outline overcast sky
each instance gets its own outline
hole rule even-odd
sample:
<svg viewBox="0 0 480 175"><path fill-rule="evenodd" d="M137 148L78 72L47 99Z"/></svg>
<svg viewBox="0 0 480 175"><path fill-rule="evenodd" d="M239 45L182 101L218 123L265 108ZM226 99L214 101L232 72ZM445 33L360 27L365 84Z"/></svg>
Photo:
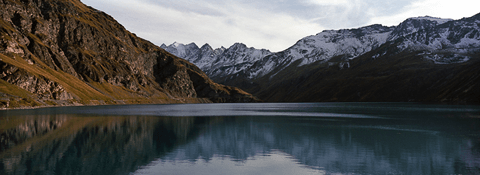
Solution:
<svg viewBox="0 0 480 175"><path fill-rule="evenodd" d="M389 26L397 25L409 17L427 16L457 19L465 17L470 17L480 12L480 0L474 0L342 0L279 0L275 1L261 0L145 0L80 0L86 4L111 15L131 32L158 45L164 43L168 45L177 42L186 44L195 42L199 47L208 42L214 49L223 46L227 48L236 42L245 43L248 47L263 48L273 51L280 51L288 48L301 38L318 33L327 29L341 29L356 28L373 24L381 24Z"/></svg>

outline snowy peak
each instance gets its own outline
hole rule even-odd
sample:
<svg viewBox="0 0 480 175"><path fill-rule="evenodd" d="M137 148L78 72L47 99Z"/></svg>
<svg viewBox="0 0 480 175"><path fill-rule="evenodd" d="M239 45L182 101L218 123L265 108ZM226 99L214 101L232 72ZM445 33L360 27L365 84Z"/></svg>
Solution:
<svg viewBox="0 0 480 175"><path fill-rule="evenodd" d="M394 28L380 25L372 25L356 29L326 30L315 35L305 37L289 48L281 52L275 53L263 59L254 65L258 66L247 69L244 73L248 78L252 79L264 76L275 70L281 70L299 61L298 67L320 61L327 61L333 57L340 56L346 60L354 58L380 46L386 42L389 35Z"/></svg>
<svg viewBox="0 0 480 175"><path fill-rule="evenodd" d="M176 47L183 46L183 44L175 42L174 43L170 45L173 47Z"/></svg>
<svg viewBox="0 0 480 175"><path fill-rule="evenodd" d="M207 43L205 44L200 48L202 51L206 51L209 50L213 51L213 48Z"/></svg>
<svg viewBox="0 0 480 175"><path fill-rule="evenodd" d="M389 27L378 24L368 26L359 28L351 29L330 30L325 30L320 33L316 34L318 35L325 34L327 33L333 35L346 35L354 37L359 37L371 34L388 32L392 31L394 27Z"/></svg>
<svg viewBox="0 0 480 175"><path fill-rule="evenodd" d="M458 20L452 20L441 25L435 25L429 26L408 35L402 36L398 41L400 42L397 47L402 51L408 49L416 51L424 51L424 58L432 60L438 64L458 63L467 61L471 58L465 55L480 50L480 19L476 18L480 15L477 15L470 18L465 18ZM438 23L434 21L431 23Z"/></svg>
<svg viewBox="0 0 480 175"><path fill-rule="evenodd" d="M181 44L183 43L174 42L174 43L168 46L167 46L164 44L161 45L161 49L162 48L168 52L178 57L183 58L189 61L192 61L189 59L196 57L199 53L200 49L195 43L191 43L187 45Z"/></svg>
<svg viewBox="0 0 480 175"><path fill-rule="evenodd" d="M261 49L257 49L252 47L248 47L242 43L235 43L227 49L222 47L223 53L216 57L215 62L213 62L208 70L203 70L209 75L213 77L217 77L222 76L233 74L243 71L252 65L259 60L268 55L273 54L269 50Z"/></svg>
<svg viewBox="0 0 480 175"><path fill-rule="evenodd" d="M175 42L167 46L164 44L161 45L161 48L163 48L168 52L176 56L184 59L188 61L197 65L200 69L211 61L209 58L214 56L215 55L214 51L211 47L210 45L206 44L201 47L203 48L199 48L196 44L192 42L192 43L186 45L181 43Z"/></svg>
<svg viewBox="0 0 480 175"><path fill-rule="evenodd" d="M260 50L252 47L247 47L245 44L241 43L235 43L230 47L227 49L226 49L224 54L226 54L229 56L237 55L236 56L232 58L237 59L238 59L241 57L249 57L256 58L256 60L260 59L259 57L268 55L272 53L269 50L263 49Z"/></svg>
<svg viewBox="0 0 480 175"><path fill-rule="evenodd" d="M298 66L310 64L320 61L325 62L330 62L329 60L336 57L341 56L344 61L338 63L341 65L348 64L348 59L353 59L375 49L388 42L400 44L398 46L399 50L402 51L408 48L416 51L427 50L425 58L430 59L439 64L445 64L468 61L468 57L462 55L480 47L480 33L478 28L480 27L480 14L473 17L460 20L444 19L427 16L423 17L409 18L397 26L389 27L378 25L373 25L355 29L327 30L317 34L303 38L286 50L272 55L255 64L259 66L246 69L245 75L249 78L253 79L273 73L272 76L276 75L275 71L279 71L299 60L301 61ZM454 54L436 54L436 51L447 51ZM385 52L375 56L376 57L386 54Z"/></svg>
<svg viewBox="0 0 480 175"><path fill-rule="evenodd" d="M470 59L466 57L462 58L462 54L469 53L473 50L480 48L480 13L472 17L459 20L445 19L427 16L410 18L395 26L388 27L378 24L352 29L328 30L303 38L284 51L273 53L264 49L256 49L241 43L236 43L227 48L222 47L214 49L207 43L200 48L194 43L186 45L179 43L174 43L168 46L162 45L168 51L195 64L212 77L224 77L241 72L242 76L251 79L259 78L268 74L275 76L277 72L282 70L289 66L294 65L298 67L316 62L326 62L341 65L348 64L350 60L376 49L383 45L388 43L402 51L409 49L413 51L425 51L425 58L433 60L437 63L454 63L450 60L457 60L464 61ZM446 51L455 57L451 59L436 53L438 51ZM385 55L387 51L372 56L376 58Z"/></svg>
<svg viewBox="0 0 480 175"><path fill-rule="evenodd" d="M193 49L199 49L199 48L195 43L191 43L186 46L188 50L189 48L190 50Z"/></svg>
<svg viewBox="0 0 480 175"><path fill-rule="evenodd" d="M315 35L306 37L298 41L295 45L288 49L286 51L293 61L298 60L303 60L301 65L308 64L321 60L327 60L333 57L343 55L348 58L352 58L367 52L377 47L386 42L388 37L394 28L380 25L372 25L356 29L328 30Z"/></svg>
<svg viewBox="0 0 480 175"><path fill-rule="evenodd" d="M480 13L479 13L475 15L470 18L470 20L480 20Z"/></svg>
<svg viewBox="0 0 480 175"><path fill-rule="evenodd" d="M424 16L422 17L418 17L410 18L408 19L415 20L426 20L436 22L438 25L443 24L450 21L453 21L453 19L446 19L435 17L428 16Z"/></svg>
<svg viewBox="0 0 480 175"><path fill-rule="evenodd" d="M230 47L227 49L246 49L247 47L245 44L241 43L235 43Z"/></svg>
<svg viewBox="0 0 480 175"><path fill-rule="evenodd" d="M241 43L235 43L227 49L225 49L225 52L228 53L253 53L253 54L257 53L261 53L263 55L272 53L268 50L264 49L257 49L253 47L247 47L245 44ZM253 57L257 57L259 55L252 55Z"/></svg>
<svg viewBox="0 0 480 175"><path fill-rule="evenodd" d="M264 49L256 49L252 47L248 48L245 44L237 43L236 43L226 50L224 54L224 58L228 60L228 58L234 58L232 59L236 61L235 62L240 64L246 62L252 62L256 61L272 53L268 50Z"/></svg>
<svg viewBox="0 0 480 175"><path fill-rule="evenodd" d="M204 44L200 49L195 43L191 43L187 45L176 42L168 46L164 44L161 45L162 48L178 57L183 58L196 65L210 76L223 75L228 74L232 74L243 70L265 56L271 54L271 52L267 50L263 49L256 49L252 47L248 47L242 43L236 43L229 47L228 49L223 47L214 49L208 44Z"/></svg>
<svg viewBox="0 0 480 175"><path fill-rule="evenodd" d="M425 16L427 17L422 17L410 18L404 21L398 25L392 33L388 40L395 40L420 31L425 30L431 29L440 24L439 22L443 23L447 22L447 20L436 18Z"/></svg>

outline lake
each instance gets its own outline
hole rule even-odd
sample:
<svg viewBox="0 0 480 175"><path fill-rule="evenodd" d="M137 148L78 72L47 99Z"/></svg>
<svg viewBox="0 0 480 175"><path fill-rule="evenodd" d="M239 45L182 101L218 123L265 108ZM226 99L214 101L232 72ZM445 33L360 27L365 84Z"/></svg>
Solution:
<svg viewBox="0 0 480 175"><path fill-rule="evenodd" d="M30 110L14 110L0 111L0 174L169 174L337 174L480 174L480 106L467 106L435 105L411 103L253 103L249 104L186 104L164 105L137 105L45 108Z"/></svg>

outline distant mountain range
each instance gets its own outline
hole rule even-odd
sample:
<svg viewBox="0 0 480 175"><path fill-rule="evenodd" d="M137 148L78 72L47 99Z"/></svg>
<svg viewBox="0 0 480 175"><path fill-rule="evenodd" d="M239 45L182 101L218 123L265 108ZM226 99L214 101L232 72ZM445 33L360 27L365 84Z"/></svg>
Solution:
<svg viewBox="0 0 480 175"><path fill-rule="evenodd" d="M191 43L186 45L179 43L174 43L168 46L163 43L160 47L173 54L179 57L183 58L192 63L193 63L206 72L208 76L215 77L221 77L226 75L235 74L246 69L250 67L257 61L263 58L268 55L273 54L269 50L261 49L249 48L244 44L240 43L236 43L227 49L223 47L214 49L208 44L203 45L200 49L195 43Z"/></svg>
<svg viewBox="0 0 480 175"><path fill-rule="evenodd" d="M480 71L479 67L480 37L480 13L475 16L458 20L424 17L409 18L397 26L388 27L377 24L356 29L326 30L315 35L305 37L286 50L274 53L264 49L247 48L244 44L237 43L227 49L223 48L213 49L207 44L199 48L193 43L186 45L175 43L168 46L164 44L162 48L171 53L195 64L209 75L214 81L243 88L267 101L411 101L457 103L480 103Z"/></svg>

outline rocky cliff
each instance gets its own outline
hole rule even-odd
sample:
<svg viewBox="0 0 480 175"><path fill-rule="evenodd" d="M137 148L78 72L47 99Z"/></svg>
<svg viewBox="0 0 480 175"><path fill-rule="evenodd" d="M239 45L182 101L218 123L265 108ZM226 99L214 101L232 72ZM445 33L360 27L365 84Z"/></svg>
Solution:
<svg viewBox="0 0 480 175"><path fill-rule="evenodd" d="M159 47L129 32L109 15L85 5L78 0L0 0L0 8L2 12L0 16L0 108L7 107L84 104L146 103L211 102L246 102L257 101L255 97L237 88L224 86L213 82L196 66L165 51Z"/></svg>

